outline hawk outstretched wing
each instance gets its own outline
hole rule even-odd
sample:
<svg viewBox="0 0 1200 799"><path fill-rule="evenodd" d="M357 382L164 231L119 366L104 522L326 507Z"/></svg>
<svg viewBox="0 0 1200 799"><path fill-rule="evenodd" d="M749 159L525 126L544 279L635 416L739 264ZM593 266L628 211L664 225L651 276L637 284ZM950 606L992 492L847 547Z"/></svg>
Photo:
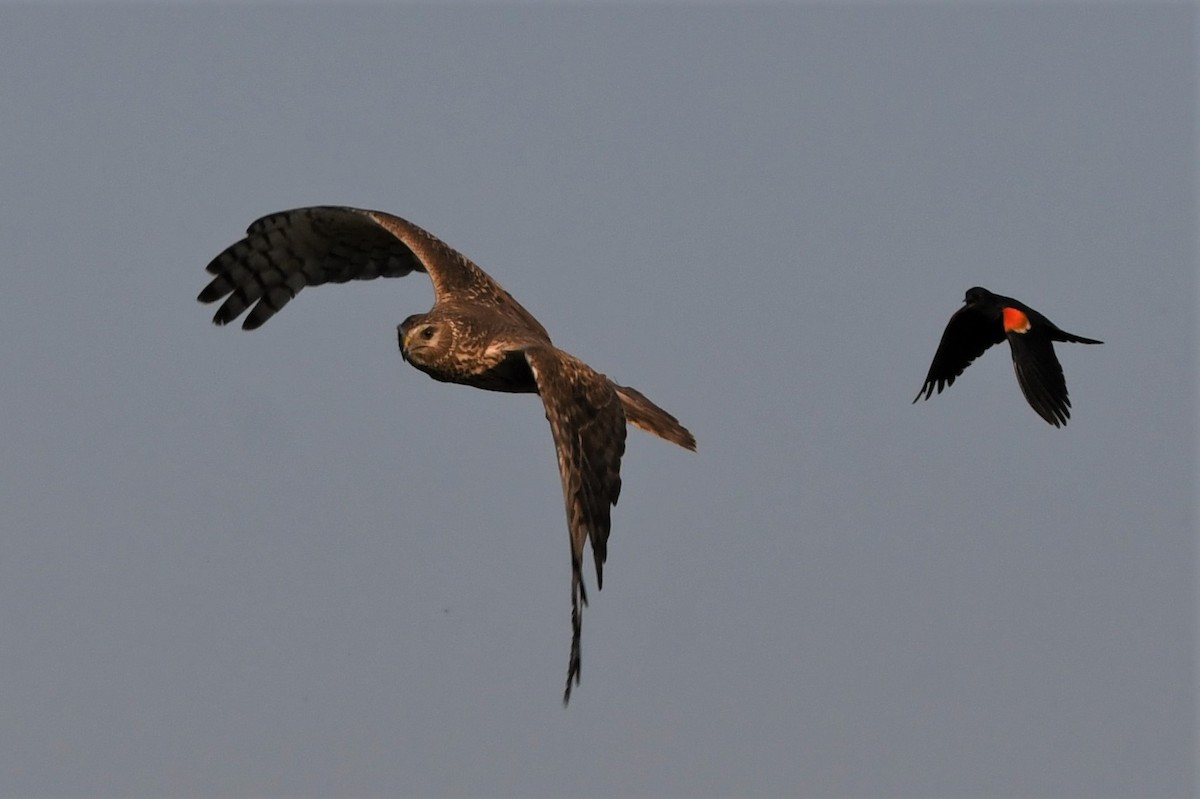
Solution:
<svg viewBox="0 0 1200 799"><path fill-rule="evenodd" d="M608 379L577 359L551 347L533 347L525 350L525 356L532 370L554 439L562 484L570 537L572 570L572 647L563 701L569 702L573 682L578 685L580 674L581 604L586 606L587 598L582 576L582 554L585 542L590 540L598 585L601 590L610 528L610 508L616 505L621 488L620 463L625 447L625 418L616 389Z"/></svg>
<svg viewBox="0 0 1200 799"><path fill-rule="evenodd" d="M197 298L206 304L225 298L212 319L219 326L233 321L253 305L241 326L247 330L257 329L288 303L303 287L387 277L400 277L415 271L428 273L435 289L435 305L471 303L488 308L520 325L548 336L538 321L477 265L430 233L404 219L386 213L341 206L316 206L289 210L265 216L251 223L244 238L227 248L206 266L214 277Z"/></svg>

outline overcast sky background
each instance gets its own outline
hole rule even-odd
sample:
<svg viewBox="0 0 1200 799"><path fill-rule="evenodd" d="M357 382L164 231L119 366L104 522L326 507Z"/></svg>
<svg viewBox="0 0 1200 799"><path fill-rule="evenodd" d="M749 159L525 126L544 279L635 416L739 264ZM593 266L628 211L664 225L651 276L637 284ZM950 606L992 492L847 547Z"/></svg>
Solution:
<svg viewBox="0 0 1200 799"><path fill-rule="evenodd" d="M1196 9L1189 4L660 6L656 7L291 5L180 7L7 5L0 9L0 158L4 291L0 293L0 527L0 796L426 796L1185 797L1195 790L1197 300ZM631 430L603 590L583 617L583 682L566 711L560 703L570 635L568 539L552 442L539 400L438 384L400 361L393 326L433 300L425 277L306 291L259 332L215 328L197 301L207 263L261 214L307 204L351 204L406 216L470 256L537 315L560 346L671 410L698 436L696 455ZM1101 347L1058 345L1074 405L1070 426L1056 431L1025 405L1005 346L985 354L949 392L912 406L944 326L973 284L1021 299Z"/></svg>

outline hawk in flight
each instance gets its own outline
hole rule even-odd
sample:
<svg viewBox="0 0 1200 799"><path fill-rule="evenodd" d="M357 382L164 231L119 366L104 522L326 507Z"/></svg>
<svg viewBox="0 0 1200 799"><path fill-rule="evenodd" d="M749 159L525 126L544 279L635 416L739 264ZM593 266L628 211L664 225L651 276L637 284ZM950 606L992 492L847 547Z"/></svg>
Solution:
<svg viewBox="0 0 1200 799"><path fill-rule="evenodd" d="M572 575L572 641L563 703L567 703L580 677L581 606L588 604L581 568L584 543L590 541L599 589L610 529L610 510L617 502L621 484L619 471L628 423L694 452L696 439L672 416L634 389L616 384L578 359L555 347L541 324L506 291L470 260L415 224L385 213L346 207L306 207L268 215L250 224L245 237L227 248L206 267L214 277L197 298L205 304L223 300L212 320L219 325L230 323L249 310L241 326L250 331L264 324L306 286L403 276L415 271L427 273L433 284L436 302L428 313L411 315L397 327L402 359L437 380L495 391L540 394L557 453L570 539Z"/></svg>
<svg viewBox="0 0 1200 799"><path fill-rule="evenodd" d="M924 384L914 401L930 398L935 390L939 393L954 382L973 361L992 345L1008 340L1019 385L1030 406L1046 421L1056 427L1064 426L1069 418L1070 402L1063 372L1054 352L1052 341L1099 344L1104 342L1078 336L1062 330L1042 314L1017 300L994 294L981 287L973 287L966 292L963 307L953 314L947 325Z"/></svg>

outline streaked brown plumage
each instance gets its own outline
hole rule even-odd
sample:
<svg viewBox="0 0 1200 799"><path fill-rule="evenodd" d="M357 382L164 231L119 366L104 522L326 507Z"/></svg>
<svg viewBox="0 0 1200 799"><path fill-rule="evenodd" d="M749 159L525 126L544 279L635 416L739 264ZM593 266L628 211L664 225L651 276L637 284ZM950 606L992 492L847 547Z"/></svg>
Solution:
<svg viewBox="0 0 1200 799"><path fill-rule="evenodd" d="M602 582L611 511L622 487L619 473L627 422L692 451L696 440L677 420L634 389L618 385L583 362L554 347L547 332L533 316L473 262L416 225L386 213L345 207L322 206L295 209L266 216L249 225L246 236L216 257L206 268L214 277L197 298L205 304L223 300L212 321L224 326L249 310L241 326L248 331L260 327L306 286L402 276L414 271L427 272L435 288L435 304L429 312L408 317L397 327L402 358L435 379L495 391L540 394L557 451L570 537L572 573L572 643L563 701L565 705L580 677L581 606L588 604L582 574L582 556L585 540L591 543L599 588Z"/></svg>

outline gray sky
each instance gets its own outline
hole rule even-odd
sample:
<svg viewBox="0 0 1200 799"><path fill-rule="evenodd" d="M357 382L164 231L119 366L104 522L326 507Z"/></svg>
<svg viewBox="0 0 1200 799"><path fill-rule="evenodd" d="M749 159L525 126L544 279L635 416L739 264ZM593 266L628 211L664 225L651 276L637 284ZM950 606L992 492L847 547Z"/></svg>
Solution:
<svg viewBox="0 0 1200 799"><path fill-rule="evenodd" d="M3 476L0 486L0 794L7 796L430 796L1185 797L1196 789L1196 8L1180 5L915 5L668 7L265 5L257 8L7 5L0 9L0 179L5 199L0 334ZM569 644L569 547L551 438L539 400L439 384L401 363L393 326L433 298L424 277L307 291L258 333L214 328L196 299L205 265L258 215L305 204L348 204L396 212L435 233L486 268L548 327L558 345L673 411L699 438L697 455L631 431L603 590L583 618L583 682L567 711L559 703ZM911 406L948 318L973 284L1017 297L1103 347L1058 346L1075 408L1068 428L1051 429L1022 400L1005 347L985 354L948 393Z"/></svg>

